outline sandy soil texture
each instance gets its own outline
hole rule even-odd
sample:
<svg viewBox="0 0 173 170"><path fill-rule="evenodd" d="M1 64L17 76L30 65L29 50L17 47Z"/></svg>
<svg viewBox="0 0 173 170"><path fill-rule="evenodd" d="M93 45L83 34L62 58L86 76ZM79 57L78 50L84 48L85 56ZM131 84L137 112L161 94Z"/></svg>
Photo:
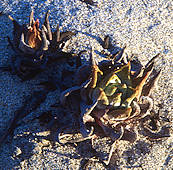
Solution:
<svg viewBox="0 0 173 170"><path fill-rule="evenodd" d="M109 153L111 141L107 138L103 138L95 139L93 146L97 152L97 156L93 152L90 141L85 141L77 144L61 145L56 142L53 144L45 137L50 133L46 126L41 124L37 118L42 113L50 110L52 105L56 103L59 99L61 89L59 88L52 92L48 93L45 101L35 110L30 113L25 113L27 116L19 121L19 125L14 131L13 137L8 136L6 140L0 147L0 169L100 169L173 169L173 135L172 131L173 125L173 1L167 0L95 0L96 4L95 6L88 5L80 0L67 0L69 1L55 0L38 1L30 0L2 0L0 3L0 11L10 15L21 23L27 23L31 9L34 9L34 16L43 22L46 11L50 9L50 22L52 29L56 29L57 22L59 23L61 31L71 30L77 33L71 40L67 51L72 51L78 53L82 50L88 50L92 47L95 57L100 60L100 53L103 49L100 42L106 35L110 36L111 42L115 48L121 48L126 45L125 55L136 55L143 64L146 64L155 54L162 53L156 64L156 69L162 69L162 74L158 83L158 88L154 90L153 96L155 105L155 109L160 115L170 126L170 137L159 141L150 141L145 137L140 134L137 141L132 144L123 141L117 142L111 161L109 166L106 166L95 157L99 156L101 160L106 160ZM69 65L62 63L57 63L40 74L31 80L22 82L19 77L8 72L0 71L0 135L3 135L13 117L16 110L21 107L27 96L40 89L39 82L46 80L47 75L51 74L51 69L56 70L53 75L57 80L57 84L60 83L61 70ZM9 64L11 57L14 53L8 43L7 36L12 37L12 30L13 26L10 20L5 16L0 16L0 67ZM60 112L58 119L61 119L63 115ZM113 47L112 51L106 50L107 53L111 53L114 49ZM84 54L83 61L88 59ZM69 122L69 130L71 126Z"/></svg>

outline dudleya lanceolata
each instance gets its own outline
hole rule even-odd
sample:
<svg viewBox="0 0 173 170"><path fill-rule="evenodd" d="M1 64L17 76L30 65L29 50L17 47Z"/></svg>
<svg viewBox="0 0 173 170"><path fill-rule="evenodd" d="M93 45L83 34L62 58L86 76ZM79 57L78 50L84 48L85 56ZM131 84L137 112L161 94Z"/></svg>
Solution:
<svg viewBox="0 0 173 170"><path fill-rule="evenodd" d="M86 139L96 137L93 134L99 135L97 129L101 129L104 134L109 137L114 141L119 140L126 140L130 142L134 142L137 137L137 133L134 127L139 126L143 127L148 133L148 137L151 139L160 138L159 133L152 132L152 130L145 126L145 121L152 115L154 111L153 106L153 100L150 96L151 91L156 83L160 75L161 71L153 71L154 67L154 63L159 55L152 58L144 67L138 62L132 59L126 63L123 59L123 53L120 54L120 59L112 61L108 60L97 65L93 55L90 55L90 60L89 65L84 65L79 68L76 75L76 84L73 88L68 89L61 94L61 103L67 108L70 100L78 100L78 110L80 126L80 132Z"/></svg>

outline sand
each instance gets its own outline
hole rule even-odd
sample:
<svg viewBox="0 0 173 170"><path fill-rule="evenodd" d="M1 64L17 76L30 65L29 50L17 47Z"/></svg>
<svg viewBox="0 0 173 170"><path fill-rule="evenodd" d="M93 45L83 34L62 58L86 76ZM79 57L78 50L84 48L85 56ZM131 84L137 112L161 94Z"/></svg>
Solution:
<svg viewBox="0 0 173 170"><path fill-rule="evenodd" d="M4 12L10 15L21 23L26 23L31 9L34 9L34 15L43 23L44 16L47 10L50 10L50 22L52 29L56 28L57 23L59 23L61 31L72 30L78 33L73 37L67 50L72 51L77 53L84 49L88 50L92 48L97 59L100 60L99 52L104 50L99 42L107 35L111 37L111 42L115 47L120 48L127 46L125 53L130 56L133 54L137 56L143 65L156 54L161 53L161 57L157 60L157 69L162 69L162 74L158 83L158 88L154 90L153 94L156 111L159 111L161 116L169 119L169 127L173 127L173 58L173 3L169 0L155 0L151 1L147 0L124 0L97 0L97 6L93 6L87 5L79 0L71 0L65 1L55 0L39 1L27 0L19 1L4 0L0 2L0 11L4 10ZM19 126L15 129L13 137L8 137L0 148L0 169L86 169L143 169L173 169L173 137L172 130L170 137L162 141L149 141L141 135L135 143L131 144L121 141L117 145L109 166L104 166L99 160L89 160L93 155L90 142L86 141L75 145L60 145L56 143L52 146L48 140L42 138L50 133L45 127L40 125L38 119L34 119L40 113L44 111L50 110L50 105L54 104L59 98L60 91L58 88L56 91L48 93L46 100L42 103L38 109L32 112L25 118L21 121ZM10 121L14 115L14 111L21 107L23 102L28 95L39 88L36 84L45 78L44 73L31 80L23 82L18 77L7 72L0 72L0 133L2 136ZM8 44L7 36L12 37L12 22L5 16L0 16L0 66L8 65L10 58L14 53ZM110 141L106 138L94 140L94 145L101 159L106 160L110 149ZM61 72L62 64L58 64L57 72Z"/></svg>

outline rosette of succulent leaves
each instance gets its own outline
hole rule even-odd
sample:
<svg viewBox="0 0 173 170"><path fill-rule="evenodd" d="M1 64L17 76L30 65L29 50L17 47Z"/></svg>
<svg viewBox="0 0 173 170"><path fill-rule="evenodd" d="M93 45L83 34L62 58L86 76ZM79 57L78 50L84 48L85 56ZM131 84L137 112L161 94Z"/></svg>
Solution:
<svg viewBox="0 0 173 170"><path fill-rule="evenodd" d="M169 136L169 128L165 126L161 128L158 128L158 124L159 120L153 106L153 100L151 96L152 89L156 85L162 70L157 71L154 67L155 60L158 58L159 54L154 57L143 67L139 60L131 59L127 60L123 54L125 47L113 58L114 59L103 61L97 64L93 54L90 55L90 60L88 65L83 65L79 67L75 77L76 77L75 84L73 87L62 92L60 99L62 104L65 108L70 110L74 109L71 104L73 99L76 106L74 111L78 114L80 125L80 131L84 138L83 139L67 141L66 142L79 142L86 139L93 139L98 135L110 137L111 141L125 140L133 143L137 138L137 134L136 127L140 127L143 128L147 137L152 140L163 138ZM109 158L106 164L109 164L115 143L114 142L110 151Z"/></svg>
<svg viewBox="0 0 173 170"><path fill-rule="evenodd" d="M69 53L63 52L63 48L67 46L71 37L76 34L74 32L70 31L60 32L59 25L58 23L57 26L56 31L52 32L51 29L48 17L49 17L49 11L46 13L44 22L40 29L40 23L38 19L34 20L33 11L32 9L29 19L29 23L20 25L16 20L9 15L3 13L0 15L7 15L9 19L13 22L13 37L12 41L8 36L8 41L10 45L15 53L15 55L11 57L11 61L10 66L6 67L4 67L4 70L12 71L13 73L18 75L22 80L27 80L34 77L37 74L41 71L45 69L47 65L58 59L63 58L68 58L73 56Z"/></svg>

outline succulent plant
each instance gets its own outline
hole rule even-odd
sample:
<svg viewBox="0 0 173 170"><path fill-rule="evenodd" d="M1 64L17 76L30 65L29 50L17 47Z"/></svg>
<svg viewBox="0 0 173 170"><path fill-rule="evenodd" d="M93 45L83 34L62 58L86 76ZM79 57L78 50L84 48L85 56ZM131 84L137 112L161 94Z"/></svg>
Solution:
<svg viewBox="0 0 173 170"><path fill-rule="evenodd" d="M86 139L95 137L95 134L99 136L98 129L100 129L104 135L110 137L113 141L122 140L126 140L130 142L134 142L137 137L137 132L134 130L136 126L140 126L144 128L147 134L150 139L158 139L164 137L169 137L168 133L164 135L160 135L160 132L154 132L145 125L146 120L150 119L154 111L153 106L153 100L150 96L151 91L157 82L161 71L156 72L154 69L154 63L157 58L159 54L151 59L144 67L140 63L135 60L131 59L126 63L123 57L123 53L124 49L112 60L108 60L97 65L94 56L90 54L90 64L81 66L78 70L76 74L76 84L73 88L68 89L61 94L61 102L64 107L68 108L70 100L74 100L78 101L77 105L80 125L80 132ZM112 154L110 151L109 160ZM155 126L157 121L154 121Z"/></svg>
<svg viewBox="0 0 173 170"><path fill-rule="evenodd" d="M33 12L32 10L29 18L29 22L30 23L21 25L14 19L9 15L8 14L8 18L13 22L13 40L10 40L9 36L8 39L10 45L14 51L16 55L12 57L12 61L9 69L11 69L13 73L16 73L21 79L25 80L29 79L33 77L42 70L45 69L48 64L53 61L60 58L71 57L70 53L63 52L63 48L67 45L68 41L75 33L68 31L64 32L60 32L59 25L57 25L57 28L55 32L52 32L48 18L49 16L49 11L46 12L44 24L43 24L40 29L40 23L38 19L35 21L34 19Z"/></svg>

